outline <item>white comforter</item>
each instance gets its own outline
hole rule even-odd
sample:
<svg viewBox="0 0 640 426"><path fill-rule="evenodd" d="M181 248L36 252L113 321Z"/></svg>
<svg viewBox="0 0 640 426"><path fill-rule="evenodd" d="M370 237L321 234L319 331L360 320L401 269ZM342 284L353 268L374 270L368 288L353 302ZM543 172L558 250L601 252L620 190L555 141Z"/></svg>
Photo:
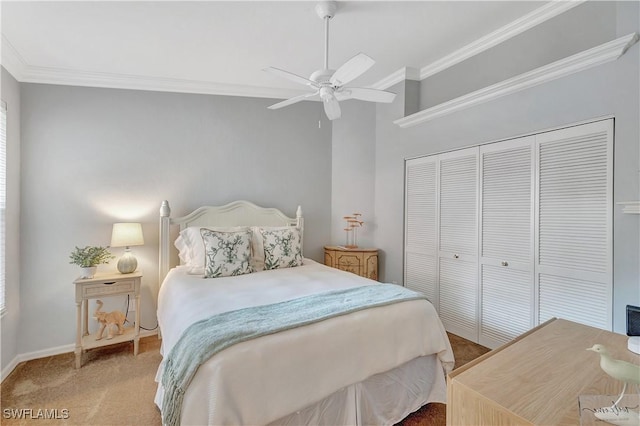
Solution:
<svg viewBox="0 0 640 426"><path fill-rule="evenodd" d="M437 354L446 371L453 367L453 355L444 329L433 306L425 300L416 300L361 311L235 345L216 355L200 367L186 392L182 412L182 424L266 424L310 405L344 387L361 381L372 375L392 369L419 356ZM167 354L190 324L218 313L250 306L269 304L330 290L372 284L370 280L305 259L305 264L301 267L259 272L236 277L208 279L188 274L185 267L177 267L170 271L160 291L158 303L158 317L163 339L163 353ZM156 402L161 409L162 389L159 384ZM161 364L157 378L160 382L162 370Z"/></svg>

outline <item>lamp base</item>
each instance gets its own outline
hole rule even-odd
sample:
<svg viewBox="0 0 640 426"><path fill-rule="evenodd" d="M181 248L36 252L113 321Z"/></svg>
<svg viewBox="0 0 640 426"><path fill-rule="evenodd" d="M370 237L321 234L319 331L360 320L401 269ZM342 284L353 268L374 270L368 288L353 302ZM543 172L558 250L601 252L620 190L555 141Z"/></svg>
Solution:
<svg viewBox="0 0 640 426"><path fill-rule="evenodd" d="M133 255L129 249L126 249L122 257L118 260L117 267L118 271L123 274L133 273L137 267L137 259Z"/></svg>

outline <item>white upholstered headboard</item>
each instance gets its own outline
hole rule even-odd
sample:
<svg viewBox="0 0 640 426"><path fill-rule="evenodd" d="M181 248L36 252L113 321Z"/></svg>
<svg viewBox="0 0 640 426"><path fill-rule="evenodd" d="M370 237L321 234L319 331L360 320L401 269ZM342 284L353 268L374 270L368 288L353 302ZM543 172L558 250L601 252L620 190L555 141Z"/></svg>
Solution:
<svg viewBox="0 0 640 426"><path fill-rule="evenodd" d="M206 206L198 208L186 216L172 218L169 204L166 200L161 203L160 212L159 270L159 282L161 286L170 268L176 265L171 265L171 252L175 249L170 231L172 225L177 225L181 231L190 226L198 226L209 227L220 226L224 227L233 226L295 226L299 227L303 236L303 220L301 207L298 206L295 218L288 217L276 208L264 208L247 201L235 201L222 206Z"/></svg>

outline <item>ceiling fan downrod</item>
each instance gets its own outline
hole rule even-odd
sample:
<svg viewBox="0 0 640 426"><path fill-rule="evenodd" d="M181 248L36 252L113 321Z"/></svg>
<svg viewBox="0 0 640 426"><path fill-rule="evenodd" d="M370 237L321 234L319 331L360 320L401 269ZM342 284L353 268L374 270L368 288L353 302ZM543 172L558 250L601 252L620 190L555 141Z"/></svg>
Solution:
<svg viewBox="0 0 640 426"><path fill-rule="evenodd" d="M320 18L324 20L325 31L325 35L324 42L325 40L324 59L324 69L327 70L329 69L328 59L329 39L329 20L334 16L337 9L337 1L322 1L317 4L315 8L316 13Z"/></svg>

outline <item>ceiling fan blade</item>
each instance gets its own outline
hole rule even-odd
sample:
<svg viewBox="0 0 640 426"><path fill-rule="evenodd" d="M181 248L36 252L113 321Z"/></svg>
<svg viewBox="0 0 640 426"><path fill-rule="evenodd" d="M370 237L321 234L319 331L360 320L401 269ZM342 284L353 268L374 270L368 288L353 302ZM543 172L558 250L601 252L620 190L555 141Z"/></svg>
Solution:
<svg viewBox="0 0 640 426"><path fill-rule="evenodd" d="M296 96L294 97L278 103L272 105L267 108L269 109L277 109L308 99L318 95L319 92L315 91L317 92Z"/></svg>
<svg viewBox="0 0 640 426"><path fill-rule="evenodd" d="M330 83L335 86L341 86L348 83L362 74L375 64L375 61L364 53L359 53L345 63L334 72L330 79Z"/></svg>
<svg viewBox="0 0 640 426"><path fill-rule="evenodd" d="M327 116L329 120L333 120L341 117L341 111L338 100L333 95L323 101L324 105L324 109Z"/></svg>
<svg viewBox="0 0 640 426"><path fill-rule="evenodd" d="M319 87L317 83L313 81L287 71L272 67L264 68L263 71L288 79L297 83L306 85L311 86L317 88Z"/></svg>
<svg viewBox="0 0 640 426"><path fill-rule="evenodd" d="M395 99L396 94L391 92L376 89L366 88L349 87L336 91L335 95L338 100L354 99L373 102L390 103Z"/></svg>

